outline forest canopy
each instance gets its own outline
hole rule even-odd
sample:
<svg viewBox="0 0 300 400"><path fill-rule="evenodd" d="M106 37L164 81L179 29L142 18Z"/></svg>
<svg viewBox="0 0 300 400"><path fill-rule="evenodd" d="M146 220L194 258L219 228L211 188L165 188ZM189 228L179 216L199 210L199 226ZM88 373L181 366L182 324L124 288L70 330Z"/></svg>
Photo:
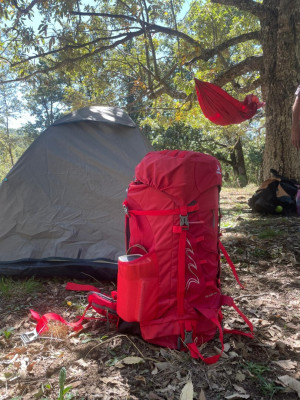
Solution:
<svg viewBox="0 0 300 400"><path fill-rule="evenodd" d="M294 42L299 34L299 0L286 7L278 1L212 0L184 1L180 0L82 1L8 0L0 3L1 31L0 55L1 59L0 83L1 97L1 167L14 163L15 138L22 138L23 148L64 112L93 104L118 106L126 110L150 138L156 149L180 147L212 154L219 158L227 175L242 185L249 180L255 182L268 175L270 165L289 175L296 175L295 156L287 139L290 126L290 112L294 89L299 79L299 49ZM248 94L253 93L266 102L267 106L250 121L226 127L216 126L204 118L196 98L194 78L215 83L241 101ZM19 104L19 116L26 111L35 117L34 122L25 122L16 132L6 123L16 110L12 100ZM286 41L290 34L290 49L284 49L278 30L284 31ZM270 144L274 137L281 138L275 146ZM288 80L286 70L289 57L290 63ZM265 158L262 162L266 136ZM289 51L289 56L284 58L284 51ZM282 110L278 116L278 102ZM9 90L13 93L7 100ZM269 25L268 36L264 35Z"/></svg>

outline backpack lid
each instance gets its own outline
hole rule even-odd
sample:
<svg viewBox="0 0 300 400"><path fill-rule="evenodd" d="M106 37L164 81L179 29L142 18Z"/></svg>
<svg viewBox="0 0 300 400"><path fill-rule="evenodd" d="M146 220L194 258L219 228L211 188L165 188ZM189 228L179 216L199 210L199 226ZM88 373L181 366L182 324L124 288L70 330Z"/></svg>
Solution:
<svg viewBox="0 0 300 400"><path fill-rule="evenodd" d="M176 199L177 203L181 205L185 205L191 202L200 194L214 186L221 186L222 182L222 176L221 167L219 161L213 156L197 152L176 150L165 150L163 151L151 152L147 154L137 166L135 170L136 180L153 187L163 192Z"/></svg>

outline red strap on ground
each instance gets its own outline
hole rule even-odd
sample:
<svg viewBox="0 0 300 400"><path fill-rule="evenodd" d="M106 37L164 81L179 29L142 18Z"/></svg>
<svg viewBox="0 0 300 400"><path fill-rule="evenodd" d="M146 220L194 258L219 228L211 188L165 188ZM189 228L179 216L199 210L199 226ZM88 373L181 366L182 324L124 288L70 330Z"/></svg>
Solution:
<svg viewBox="0 0 300 400"><path fill-rule="evenodd" d="M221 343L221 351L220 353L210 357L205 358L200 352L195 342L188 344L187 345L190 351L191 357L195 358L199 358L207 364L213 364L217 362L221 356L224 350L223 330L214 310L210 309L196 309L200 312L209 320L214 323L217 327L219 331L219 339Z"/></svg>
<svg viewBox="0 0 300 400"><path fill-rule="evenodd" d="M222 295L222 305L233 307L235 310L241 317L248 326L249 327L250 333L242 332L244 331L234 330L224 329L224 333L228 333L237 334L245 336L252 338L254 338L253 327L252 323L247 318L236 305L234 302L233 298L229 296Z"/></svg>
<svg viewBox="0 0 300 400"><path fill-rule="evenodd" d="M66 285L66 290L79 291L91 291L95 292L100 293L100 290L97 288L91 285L84 285L71 282L68 282Z"/></svg>
<svg viewBox="0 0 300 400"><path fill-rule="evenodd" d="M48 322L49 320L53 320L58 321L66 325L71 327L76 331L80 330L84 327L82 327L82 322L87 311L91 306L92 305L88 305L85 310L81 318L77 321L73 323L70 323L64 320L64 318L57 314L53 313L48 313L41 316L36 312L34 310L30 310L32 317L37 320L37 324L36 329L38 333L39 334L40 334L48 330Z"/></svg>
<svg viewBox="0 0 300 400"><path fill-rule="evenodd" d="M219 245L220 249L225 257L226 260L230 267L237 282L240 286L240 287L244 289L245 288L241 283L237 274L235 267L226 250L221 242L222 241L219 241Z"/></svg>
<svg viewBox="0 0 300 400"><path fill-rule="evenodd" d="M99 319L103 319L103 317L98 318L96 317L85 317L86 313L88 309L92 308L101 315L105 316L109 319L117 319L116 310L116 301L110 301L110 299L96 294L100 292L100 290L94 286L88 285L82 285L70 282L66 285L66 289L70 290L89 291L95 292L88 295L88 304L83 314L78 321L74 322L68 322L61 316L55 313L48 313L41 316L36 312L34 310L30 310L32 316L37 322L36 329L39 335L48 330L48 321L53 320L58 321L72 328L76 331L83 329L82 321L86 319L92 319L94 320ZM115 291L111 294L115 297ZM108 313L111 311L112 314ZM112 300L115 298L113 296Z"/></svg>

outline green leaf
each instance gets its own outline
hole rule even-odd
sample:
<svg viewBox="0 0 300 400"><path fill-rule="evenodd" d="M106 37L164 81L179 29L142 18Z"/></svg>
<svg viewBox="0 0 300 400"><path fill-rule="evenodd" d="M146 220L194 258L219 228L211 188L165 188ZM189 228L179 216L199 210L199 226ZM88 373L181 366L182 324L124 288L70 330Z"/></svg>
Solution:
<svg viewBox="0 0 300 400"><path fill-rule="evenodd" d="M66 387L63 391L63 395L64 395L69 392L72 388L72 386L68 386L70 387Z"/></svg>
<svg viewBox="0 0 300 400"><path fill-rule="evenodd" d="M62 367L60 371L59 378L60 393L59 394L59 400L64 400L64 388L66 377L66 371L65 367Z"/></svg>

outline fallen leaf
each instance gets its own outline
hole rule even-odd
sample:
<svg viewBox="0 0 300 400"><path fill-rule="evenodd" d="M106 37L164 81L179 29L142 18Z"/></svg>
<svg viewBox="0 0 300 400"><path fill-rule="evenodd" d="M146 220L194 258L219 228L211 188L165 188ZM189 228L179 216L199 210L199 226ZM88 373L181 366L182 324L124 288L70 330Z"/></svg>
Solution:
<svg viewBox="0 0 300 400"><path fill-rule="evenodd" d="M24 353L28 350L27 349L26 347L22 347L20 348L16 348L11 352L7 354L4 358L5 359L11 359L17 355L19 355Z"/></svg>
<svg viewBox="0 0 300 400"><path fill-rule="evenodd" d="M237 392L244 394L248 394L247 393L244 388L238 385L234 384L233 385L233 386Z"/></svg>
<svg viewBox="0 0 300 400"><path fill-rule="evenodd" d="M82 381L76 381L74 382L70 382L70 385L72 386L72 390L73 389L81 385L82 383Z"/></svg>
<svg viewBox="0 0 300 400"><path fill-rule="evenodd" d="M214 348L217 353L217 354L221 354L221 357L223 358L227 358L229 357L224 351L222 354L222 350L215 346L214 347Z"/></svg>
<svg viewBox="0 0 300 400"><path fill-rule="evenodd" d="M285 386L286 386L291 389L297 392L299 399L300 397L300 381L297 380L287 375L282 376L278 377L279 381Z"/></svg>
<svg viewBox="0 0 300 400"><path fill-rule="evenodd" d="M224 344L224 352L228 352L228 350L229 350L231 346L229 342L228 342Z"/></svg>
<svg viewBox="0 0 300 400"><path fill-rule="evenodd" d="M91 363L86 362L85 360L81 358L81 359L76 360L76 361L75 363L84 368L88 368L90 364Z"/></svg>
<svg viewBox="0 0 300 400"><path fill-rule="evenodd" d="M172 391L174 392L178 389L177 388L175 385L170 385L170 383L166 388L162 389L157 389L160 391L158 392L164 393ZM190 398L187 399L190 400ZM185 400L185 398L183 399Z"/></svg>
<svg viewBox="0 0 300 400"><path fill-rule="evenodd" d="M161 397L157 395L153 392L150 392L148 395L148 399L151 400L163 400L162 397Z"/></svg>
<svg viewBox="0 0 300 400"><path fill-rule="evenodd" d="M143 358L135 356L128 356L130 357L126 357L120 361L123 361L121 362L128 365L135 364L143 363L145 362Z"/></svg>
<svg viewBox="0 0 300 400"><path fill-rule="evenodd" d="M27 370L28 372L32 371L33 368L35 364L35 362L33 362L27 365Z"/></svg>
<svg viewBox="0 0 300 400"><path fill-rule="evenodd" d="M125 368L125 365L120 361L118 362L114 365L115 367L120 369Z"/></svg>
<svg viewBox="0 0 300 400"><path fill-rule="evenodd" d="M169 362L156 362L158 363L154 363L155 367L159 370L165 371L164 370L170 369L171 365Z"/></svg>
<svg viewBox="0 0 300 400"><path fill-rule="evenodd" d="M193 384L191 380L189 380L185 385L182 390L180 396L180 400L193 400Z"/></svg>
<svg viewBox="0 0 300 400"><path fill-rule="evenodd" d="M294 340L292 343L292 347L296 350L300 349L300 340Z"/></svg>
<svg viewBox="0 0 300 400"><path fill-rule="evenodd" d="M106 384L110 383L113 384L117 385L119 384L118 380L114 377L104 377L99 379L101 380L101 381Z"/></svg>
<svg viewBox="0 0 300 400"><path fill-rule="evenodd" d="M202 388L199 396L199 400L206 400L206 396L204 391Z"/></svg>
<svg viewBox="0 0 300 400"><path fill-rule="evenodd" d="M136 375L138 376L135 376L134 380L135 378L135 380L143 382L145 385L146 383L146 378L145 377L141 375Z"/></svg>
<svg viewBox="0 0 300 400"><path fill-rule="evenodd" d="M225 396L225 399L227 400L231 400L246 399L250 398L250 395L248 394L244 394L236 392L235 393Z"/></svg>
<svg viewBox="0 0 300 400"><path fill-rule="evenodd" d="M43 396L44 392L43 388L41 388L37 391L39 392L34 393L34 398L38 399Z"/></svg>
<svg viewBox="0 0 300 400"><path fill-rule="evenodd" d="M213 389L215 391L219 391L219 392L224 390L223 387L215 383L212 383L211 385L211 389Z"/></svg>
<svg viewBox="0 0 300 400"><path fill-rule="evenodd" d="M233 371L230 367L226 367L225 371L227 375L231 376L233 372Z"/></svg>
<svg viewBox="0 0 300 400"><path fill-rule="evenodd" d="M169 353L170 354L168 350L161 348L160 351L161 356L166 357L168 357Z"/></svg>
<svg viewBox="0 0 300 400"><path fill-rule="evenodd" d="M279 361L274 361L273 364L275 364L286 370L292 370L296 368L297 364L297 362L296 361L288 360L277 360Z"/></svg>
<svg viewBox="0 0 300 400"><path fill-rule="evenodd" d="M243 382L245 379L246 378L244 374L240 371L238 371L235 376L235 379L240 382Z"/></svg>

